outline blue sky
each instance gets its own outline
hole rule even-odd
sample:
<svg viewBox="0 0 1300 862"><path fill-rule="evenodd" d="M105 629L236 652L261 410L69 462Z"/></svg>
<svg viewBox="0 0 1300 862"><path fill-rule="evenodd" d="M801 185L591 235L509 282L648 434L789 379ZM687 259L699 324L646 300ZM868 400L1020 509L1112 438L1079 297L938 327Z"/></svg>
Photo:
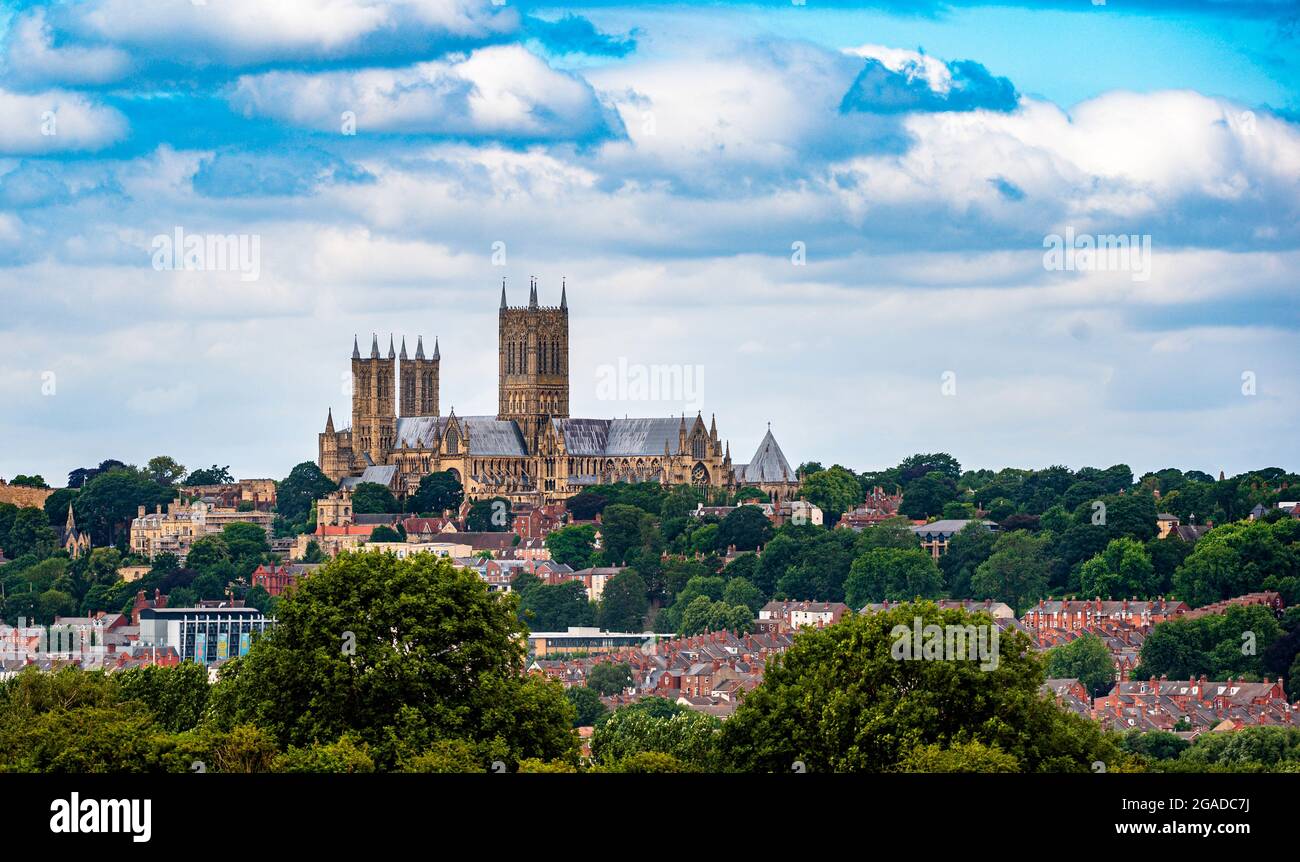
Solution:
<svg viewBox="0 0 1300 862"><path fill-rule="evenodd" d="M667 415L700 405L744 461L770 423L789 457L873 469L917 451L950 451L969 467L1130 464L1134 469L1295 467L1300 196L1300 25L1292 2L817 3L494 4L488 0L205 0L93 0L0 7L0 417L0 476L39 472L51 480L110 456L137 463L164 452L191 466L228 463L237 475L281 477L314 452L327 407L347 415L344 375L353 335L441 338L443 412L495 412L495 308L503 276L521 303L533 274L553 304L566 277L572 318L572 415ZM257 237L257 273L155 268L154 241L179 229L188 234ZM601 368L619 363L702 368L702 397L610 403L597 388ZM1049 269L1043 243L1065 233L1150 236L1150 267Z"/></svg>

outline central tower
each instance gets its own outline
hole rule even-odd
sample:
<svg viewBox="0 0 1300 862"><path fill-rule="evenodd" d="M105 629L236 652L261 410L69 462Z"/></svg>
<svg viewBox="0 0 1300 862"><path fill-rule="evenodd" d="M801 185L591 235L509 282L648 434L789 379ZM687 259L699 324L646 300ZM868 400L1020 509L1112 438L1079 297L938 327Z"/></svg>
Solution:
<svg viewBox="0 0 1300 862"><path fill-rule="evenodd" d="M569 417L568 332L567 287L563 285L559 307L539 307L536 279L531 279L528 307L508 307L503 280L499 314L499 419L516 421L522 431L530 453L535 453L538 433L548 418L565 418Z"/></svg>

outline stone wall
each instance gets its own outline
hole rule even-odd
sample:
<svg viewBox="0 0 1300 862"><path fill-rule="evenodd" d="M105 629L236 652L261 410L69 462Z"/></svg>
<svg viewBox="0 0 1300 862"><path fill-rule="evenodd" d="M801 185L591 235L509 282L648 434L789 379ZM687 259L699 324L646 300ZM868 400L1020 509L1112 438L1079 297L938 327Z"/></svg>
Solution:
<svg viewBox="0 0 1300 862"><path fill-rule="evenodd" d="M47 498L54 493L53 489L37 489L0 483L0 503L8 503L23 507L31 507L42 508Z"/></svg>

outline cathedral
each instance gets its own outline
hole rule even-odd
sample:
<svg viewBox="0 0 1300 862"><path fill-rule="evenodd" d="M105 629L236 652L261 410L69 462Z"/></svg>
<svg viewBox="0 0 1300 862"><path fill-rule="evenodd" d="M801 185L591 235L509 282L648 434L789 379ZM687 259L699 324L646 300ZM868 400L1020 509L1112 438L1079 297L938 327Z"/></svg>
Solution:
<svg viewBox="0 0 1300 862"><path fill-rule="evenodd" d="M798 479L769 430L749 464L733 464L729 445L719 438L715 418L706 426L701 415L654 418L592 419L569 417L569 312L564 284L558 307L539 305L537 282L531 281L528 306L509 307L503 282L498 317L498 413L494 416L441 416L439 409L440 347L437 340L427 357L421 336L411 357L404 336L398 353L391 336L386 356L381 356L378 336L373 336L369 356L363 357L355 338L351 361L353 397L350 427L336 431L331 409L319 439L319 465L324 473L345 487L371 481L387 486L400 496L415 492L423 475L449 470L459 479L468 498L500 496L515 502L549 503L560 501L596 484L653 481L713 488L759 487L777 501L793 498Z"/></svg>

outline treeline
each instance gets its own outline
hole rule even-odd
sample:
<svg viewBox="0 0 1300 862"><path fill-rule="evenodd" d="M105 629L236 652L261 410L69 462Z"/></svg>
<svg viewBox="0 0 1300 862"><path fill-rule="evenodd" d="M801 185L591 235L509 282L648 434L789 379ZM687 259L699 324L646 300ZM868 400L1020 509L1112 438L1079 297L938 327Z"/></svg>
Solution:
<svg viewBox="0 0 1300 862"><path fill-rule="evenodd" d="M974 662L899 662L892 656L893 628L920 616L927 625L991 624L990 618L920 603L802 633L726 723L655 698L601 717L597 690L567 694L559 683L528 672L515 595L489 592L479 577L440 558L353 553L328 563L283 600L277 625L243 656L223 664L217 684L209 686L204 669L191 664L107 674L68 669L46 674L32 668L0 684L0 771L151 772L204 770L212 772L313 771L485 772L497 761L512 771L678 772L683 771L786 772L801 762L808 771L1088 771L1095 761L1120 764L1126 756L1113 736L1038 694L1044 667L1021 633L1004 637L996 669L985 672ZM576 733L581 706L597 724L590 763L580 760ZM590 681L595 688L613 691L627 682L627 670L612 664Z"/></svg>

